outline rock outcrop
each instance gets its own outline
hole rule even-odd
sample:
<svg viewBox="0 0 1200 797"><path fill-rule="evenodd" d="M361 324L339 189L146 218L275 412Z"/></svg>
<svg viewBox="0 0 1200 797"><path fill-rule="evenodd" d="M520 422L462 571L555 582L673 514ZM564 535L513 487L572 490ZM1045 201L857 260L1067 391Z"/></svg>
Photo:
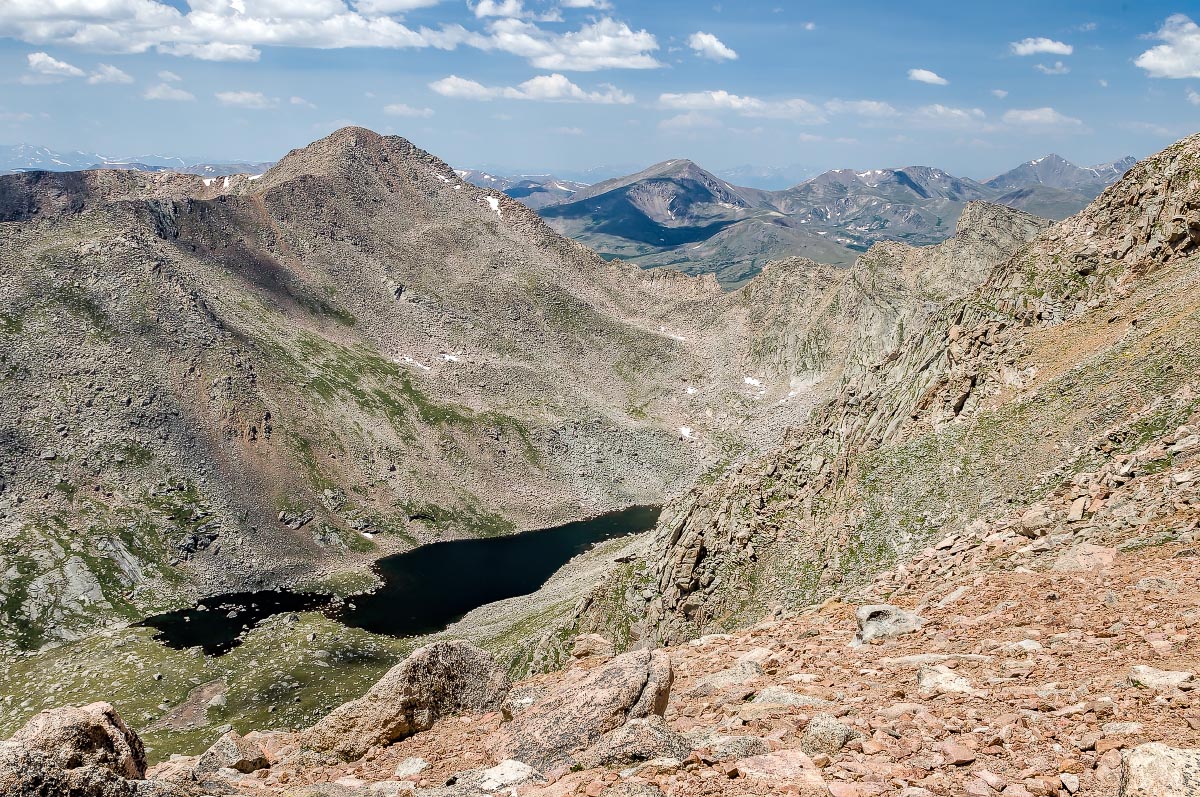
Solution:
<svg viewBox="0 0 1200 797"><path fill-rule="evenodd" d="M80 708L66 707L40 712L8 740L0 743L0 793L6 797L182 797L182 793L169 784L145 780L146 762L143 745L137 734L128 728L114 708L106 703L93 703Z"/></svg>
<svg viewBox="0 0 1200 797"><path fill-rule="evenodd" d="M674 677L669 657L660 651L637 650L621 655L592 668L574 667L551 678L527 706L508 710L512 717L491 738L489 746L496 757L517 759L543 770L557 765L574 763L574 756L595 744L606 734L636 720L664 714ZM623 744L614 740L614 747Z"/></svg>
<svg viewBox="0 0 1200 797"><path fill-rule="evenodd" d="M403 662L392 669L363 697L337 708L315 725L298 735L297 743L307 749L331 753L348 760L360 758L372 747L387 745L407 736L429 728L440 718L465 713L479 713L499 708L509 690L508 676L489 653L463 641L436 642L415 651Z"/></svg>
<svg viewBox="0 0 1200 797"><path fill-rule="evenodd" d="M107 703L97 702L79 708L67 707L43 711L34 717L8 740L30 751L37 751L50 757L59 768L66 769L85 767L97 767L109 770L124 778L137 779L144 777L146 770L146 760L143 745L138 735L128 728L113 706Z"/></svg>

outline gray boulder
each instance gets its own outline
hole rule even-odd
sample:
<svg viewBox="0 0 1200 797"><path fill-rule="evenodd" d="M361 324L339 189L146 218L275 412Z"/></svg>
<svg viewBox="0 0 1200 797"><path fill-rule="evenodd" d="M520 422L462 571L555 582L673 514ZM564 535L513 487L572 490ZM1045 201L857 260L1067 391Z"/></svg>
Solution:
<svg viewBox="0 0 1200 797"><path fill-rule="evenodd" d="M491 736L489 746L497 759L518 759L544 771L559 764L576 764L574 756L595 744L606 734L633 720L664 714L673 677L669 656L661 651L637 650L618 656L590 669L575 667L564 672L530 705L517 713Z"/></svg>
<svg viewBox="0 0 1200 797"><path fill-rule="evenodd" d="M269 766L269 761L259 746L241 736L235 731L229 731L218 739L212 746L199 757L196 768L198 774L212 773L222 768L229 768L244 773L250 773Z"/></svg>
<svg viewBox="0 0 1200 797"><path fill-rule="evenodd" d="M1200 749L1184 749L1172 748L1159 742L1141 745L1125 753L1123 757L1119 797L1194 797L1200 793Z"/></svg>
<svg viewBox="0 0 1200 797"><path fill-rule="evenodd" d="M80 708L68 707L44 711L35 716L10 739L0 743L0 795L7 797L181 797L182 793L170 784L145 780L145 755L140 737L126 726L112 706L106 703L94 703Z"/></svg>
<svg viewBox="0 0 1200 797"><path fill-rule="evenodd" d="M924 620L916 614L892 605L880 604L859 606L855 614L858 628L850 646L858 647L877 639L892 637L916 632L922 627Z"/></svg>
<svg viewBox="0 0 1200 797"><path fill-rule="evenodd" d="M81 707L64 707L44 711L36 715L11 737L10 741L28 750L44 753L60 769L74 769L87 766L102 767L126 779L140 779L145 776L146 762L143 744L137 734L128 728L112 705L100 701Z"/></svg>
<svg viewBox="0 0 1200 797"><path fill-rule="evenodd" d="M442 641L416 650L403 662L392 669L362 698L342 705L299 736L300 746L312 750L332 753L346 760L358 760L373 746L383 746L431 727L439 718L498 710L510 687L507 673L489 653L463 641Z"/></svg>
<svg viewBox="0 0 1200 797"><path fill-rule="evenodd" d="M818 714L812 718L806 727L800 742L800 747L806 754L813 755L821 753L831 755L836 753L852 740L861 737L860 733L854 730L830 715L824 714Z"/></svg>
<svg viewBox="0 0 1200 797"><path fill-rule="evenodd" d="M624 765L661 758L685 759L691 753L693 748L689 740L669 727L663 717L653 715L645 718L633 720L604 735L599 741L577 756L578 762L587 768L617 765Z"/></svg>

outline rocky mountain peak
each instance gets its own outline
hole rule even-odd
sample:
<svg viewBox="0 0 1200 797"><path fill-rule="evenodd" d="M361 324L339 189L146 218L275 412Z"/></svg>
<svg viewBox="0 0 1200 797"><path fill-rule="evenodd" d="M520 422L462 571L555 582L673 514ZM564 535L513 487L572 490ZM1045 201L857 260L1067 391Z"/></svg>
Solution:
<svg viewBox="0 0 1200 797"><path fill-rule="evenodd" d="M262 176L261 188L268 188L298 177L312 176L341 179L366 180L394 179L403 171L410 171L419 167L432 171L446 180L459 181L457 174L444 162L399 136L384 136L365 128L352 126L343 128L303 148L293 150Z"/></svg>

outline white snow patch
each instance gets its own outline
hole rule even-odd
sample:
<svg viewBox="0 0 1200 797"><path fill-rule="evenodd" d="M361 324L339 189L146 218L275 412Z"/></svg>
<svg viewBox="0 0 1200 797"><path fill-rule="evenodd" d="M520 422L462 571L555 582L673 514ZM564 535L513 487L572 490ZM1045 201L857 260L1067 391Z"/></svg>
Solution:
<svg viewBox="0 0 1200 797"><path fill-rule="evenodd" d="M216 178L202 178L203 184L207 187L211 187L212 183L214 182Z"/></svg>
<svg viewBox="0 0 1200 797"><path fill-rule="evenodd" d="M417 367L428 371L433 369L431 367L423 364L406 355L401 358L403 362L409 364L413 365Z"/></svg>
<svg viewBox="0 0 1200 797"><path fill-rule="evenodd" d="M749 376L744 377L744 383L756 387L761 387L762 383L759 379Z"/></svg>
<svg viewBox="0 0 1200 797"><path fill-rule="evenodd" d="M230 186L230 179L227 175L224 179L223 186L224 189L228 189Z"/></svg>
<svg viewBox="0 0 1200 797"><path fill-rule="evenodd" d="M248 180L252 182L260 179L265 175L261 174L248 175Z"/></svg>
<svg viewBox="0 0 1200 797"><path fill-rule="evenodd" d="M669 332L665 326L661 325L658 330L666 336L678 341L687 342L687 338L673 333Z"/></svg>
<svg viewBox="0 0 1200 797"><path fill-rule="evenodd" d="M697 388L689 386L686 390L687 395L694 395L698 392Z"/></svg>
<svg viewBox="0 0 1200 797"><path fill-rule="evenodd" d="M488 195L485 199L491 209L496 213L498 217L502 218L499 199Z"/></svg>
<svg viewBox="0 0 1200 797"><path fill-rule="evenodd" d="M461 362L461 352L457 352L452 354L448 353L444 353L440 355L442 360L446 362L452 362L456 363Z"/></svg>
<svg viewBox="0 0 1200 797"><path fill-rule="evenodd" d="M691 440L695 439L692 427L684 426L679 427L679 432L682 438L687 440Z"/></svg>

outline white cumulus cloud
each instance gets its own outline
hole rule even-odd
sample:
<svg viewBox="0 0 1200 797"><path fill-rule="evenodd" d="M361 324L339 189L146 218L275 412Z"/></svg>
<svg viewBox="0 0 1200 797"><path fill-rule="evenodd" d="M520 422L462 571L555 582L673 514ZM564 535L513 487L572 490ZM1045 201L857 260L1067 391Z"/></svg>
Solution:
<svg viewBox="0 0 1200 797"><path fill-rule="evenodd" d="M490 24L488 38L478 41L472 39L468 42L483 49L496 49L525 58L536 68L551 70L586 71L613 68L648 69L662 66L652 54L659 46L654 35L645 30L634 31L626 23L606 17L581 27L578 31L554 33L525 20L508 18L496 20Z"/></svg>
<svg viewBox="0 0 1200 797"><path fill-rule="evenodd" d="M1177 14L1168 18L1154 36L1165 42L1144 52L1135 60L1135 64L1143 69L1152 77L1175 78L1200 78L1200 27L1190 18L1182 14Z"/></svg>
<svg viewBox="0 0 1200 797"><path fill-rule="evenodd" d="M1024 56L1038 54L1069 55L1073 54L1073 46L1063 42L1044 37L1031 37L1010 44L1010 49L1015 55Z"/></svg>
<svg viewBox="0 0 1200 797"><path fill-rule="evenodd" d="M195 97L190 92L165 83L161 83L149 87L143 94L144 99L158 101L194 101Z"/></svg>
<svg viewBox="0 0 1200 797"><path fill-rule="evenodd" d="M918 108L909 115L910 121L917 126L938 129L982 129L986 124L986 114L979 108L962 108L938 104L932 104Z"/></svg>
<svg viewBox="0 0 1200 797"><path fill-rule="evenodd" d="M810 102L801 98L769 100L748 96L741 96L722 90L711 90L691 93L665 93L660 95L659 102L664 108L692 111L732 111L744 116L769 118L792 119L802 123L815 124L825 123L826 118L822 110Z"/></svg>
<svg viewBox="0 0 1200 797"><path fill-rule="evenodd" d="M394 116L413 118L428 118L434 115L434 111L429 108L418 108L402 103L394 103L384 107L384 113Z"/></svg>
<svg viewBox="0 0 1200 797"><path fill-rule="evenodd" d="M133 82L133 77L117 67L107 64L100 63L97 67L88 77L87 82L90 84L127 84Z"/></svg>
<svg viewBox="0 0 1200 797"><path fill-rule="evenodd" d="M436 4L430 0L191 0L181 9L163 0L3 0L0 4L0 35L36 45L60 45L101 52L140 53L151 51L209 61L258 61L262 47L333 48L432 48L451 50L463 46L518 55L539 69L586 71L613 68L649 69L662 66L652 54L660 47L654 35L607 16L591 20L575 30L558 31L540 27L539 22L560 20L559 8L531 19L517 0L481 0L472 7L487 20L483 30L470 30L459 24L444 24L437 28L411 27L390 14ZM608 2L582 0L562 4L571 8L608 9Z"/></svg>
<svg viewBox="0 0 1200 797"><path fill-rule="evenodd" d="M1198 93L1192 89L1187 89L1186 95L1188 102L1194 105L1200 106L1200 93Z"/></svg>
<svg viewBox="0 0 1200 797"><path fill-rule="evenodd" d="M892 117L898 114L896 108L886 102L873 100L856 100L850 101L838 99L834 99L826 102L824 107L832 113L844 113L857 115L865 117L879 118Z"/></svg>
<svg viewBox="0 0 1200 797"><path fill-rule="evenodd" d="M241 90L237 91L227 91L214 93L216 98L222 105L253 110L260 110L272 108L278 105L278 99L266 97L262 92Z"/></svg>
<svg viewBox="0 0 1200 797"><path fill-rule="evenodd" d="M716 35L706 32L695 32L688 39L688 45L698 56L718 61L725 60L734 60L738 58L738 54L732 49L726 45Z"/></svg>
<svg viewBox="0 0 1200 797"><path fill-rule="evenodd" d="M1060 75L1069 73L1070 69L1061 61L1056 61L1053 65L1049 66L1042 64L1037 64L1036 69L1044 74L1051 75Z"/></svg>
<svg viewBox="0 0 1200 797"><path fill-rule="evenodd" d="M83 77L86 73L81 69L69 63L55 58L44 52L35 52L27 55L28 68L34 77L42 82L61 80L67 78Z"/></svg>
<svg viewBox="0 0 1200 797"><path fill-rule="evenodd" d="M949 81L931 70L920 68L913 68L908 71L908 79L914 81L920 82L933 85L947 85Z"/></svg>
<svg viewBox="0 0 1200 797"><path fill-rule="evenodd" d="M610 104L630 104L635 100L632 96L609 84L600 85L598 91L588 91L575 84L563 75L556 74L537 76L514 87L488 86L472 80L453 75L431 83L430 88L438 94L453 98L483 101L498 99L513 99L535 101Z"/></svg>
<svg viewBox="0 0 1200 797"><path fill-rule="evenodd" d="M1005 112L1002 118L1005 123L1014 126L1030 128L1078 128L1082 126L1082 121L1078 119L1064 115L1051 107L1042 107L1030 109L1015 109Z"/></svg>

